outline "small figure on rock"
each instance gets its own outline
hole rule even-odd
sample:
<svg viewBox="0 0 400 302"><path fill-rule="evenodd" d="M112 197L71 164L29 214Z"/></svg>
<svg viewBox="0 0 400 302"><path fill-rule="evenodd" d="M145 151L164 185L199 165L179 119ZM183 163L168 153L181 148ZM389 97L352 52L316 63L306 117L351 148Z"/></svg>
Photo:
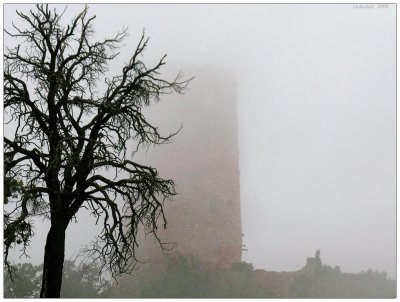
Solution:
<svg viewBox="0 0 400 302"><path fill-rule="evenodd" d="M315 254L315 258L319 259L320 257L320 249L318 249Z"/></svg>

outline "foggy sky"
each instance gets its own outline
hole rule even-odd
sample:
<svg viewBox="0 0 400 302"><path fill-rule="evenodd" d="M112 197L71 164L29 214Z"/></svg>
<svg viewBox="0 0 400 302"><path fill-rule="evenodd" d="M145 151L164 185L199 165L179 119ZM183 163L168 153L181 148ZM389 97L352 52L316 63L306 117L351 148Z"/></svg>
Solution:
<svg viewBox="0 0 400 302"><path fill-rule="evenodd" d="M340 266L344 272L358 272L370 268L387 271L392 278L396 273L396 101L395 4L385 8L354 8L352 4L324 5L317 4L289 5L166 5L90 4L89 15L96 14L94 25L98 39L113 35L124 26L128 26L130 34L115 65L109 70L116 73L133 52L144 27L150 40L144 59L150 63L166 53L170 67L178 72L184 64L210 65L232 69L237 75L242 226L247 250L243 254L243 260L250 262L257 268L280 271L291 271L300 269L319 247L323 263ZM67 237L67 257L94 237L95 229L85 217L78 225L70 225ZM39 237L32 242L31 260L36 263L42 262L46 223L35 226ZM14 12L16 8L26 11L31 5L9 5L4 5L5 27L9 28L11 21L18 23ZM69 5L65 20L76 14L84 5Z"/></svg>

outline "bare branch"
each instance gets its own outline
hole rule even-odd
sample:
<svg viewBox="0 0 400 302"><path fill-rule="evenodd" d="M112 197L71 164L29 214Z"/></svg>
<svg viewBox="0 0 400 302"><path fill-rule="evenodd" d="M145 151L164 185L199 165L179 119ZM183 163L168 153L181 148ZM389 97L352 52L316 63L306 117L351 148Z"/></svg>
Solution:
<svg viewBox="0 0 400 302"><path fill-rule="evenodd" d="M42 215L50 218L51 226L45 253L43 295L46 295L47 285L51 281L47 274L53 269L49 259L49 250L56 247L52 240L62 237L69 223L80 209L88 209L97 220L103 222L103 230L91 251L113 275L128 272L134 267L137 230L142 225L158 239L157 230L160 222L165 228L167 223L163 208L164 201L176 194L173 181L160 178L156 169L127 159L126 152L128 144L135 143L137 147L168 143L179 129L166 136L160 134L158 128L147 120L141 109L161 100L162 95L173 93L183 93L190 80L182 79L180 74L170 82L160 76L160 70L165 64L165 55L150 68L140 59L150 40L143 33L131 58L118 75L106 78L105 82L107 86L103 93L95 93L96 86L108 70L108 65L118 54L118 49L127 34L126 28L111 38L93 42L93 17L88 17L88 6L75 16L68 25L64 26L61 21L63 15L45 5L40 4L28 14L17 12L19 17L25 22L26 28L14 26L5 32L20 42L17 47L4 51L4 109L8 127L14 127L14 135L4 139L5 159L5 178L22 180L24 190L14 203L8 203L14 208L5 210L5 262L9 251L20 235L25 246L32 234L28 217L36 215ZM57 266L62 266L63 259L57 259ZM115 171L114 176L105 173L110 170Z"/></svg>

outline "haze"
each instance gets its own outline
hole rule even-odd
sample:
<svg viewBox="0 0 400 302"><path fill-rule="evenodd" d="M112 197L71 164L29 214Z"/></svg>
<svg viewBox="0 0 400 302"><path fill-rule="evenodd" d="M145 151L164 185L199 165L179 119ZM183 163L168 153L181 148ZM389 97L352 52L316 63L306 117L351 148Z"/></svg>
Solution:
<svg viewBox="0 0 400 302"><path fill-rule="evenodd" d="M128 26L130 35L121 51L119 59L109 70L115 74L133 51L144 28L151 41L144 58L146 62L154 61L167 52L170 69L185 72L184 65L209 65L230 69L236 74L238 102L241 200L243 239L247 250L243 254L243 260L265 270L290 271L300 269L306 259L320 247L323 263L340 266L343 272L358 272L372 268L396 277L396 31L396 8L394 4L384 8L356 8L352 4L252 5L166 5L90 4L89 14L98 16L93 24L98 38L112 36L124 26ZM72 224L68 232L66 257L70 256L95 236L96 229L85 216L78 225ZM36 226L37 240L33 240L30 254L32 263L41 263L47 224L39 222ZM33 6L8 4L4 8L4 26L9 29L12 21L17 22L16 9L26 11ZM65 21L82 9L84 5L68 5Z"/></svg>

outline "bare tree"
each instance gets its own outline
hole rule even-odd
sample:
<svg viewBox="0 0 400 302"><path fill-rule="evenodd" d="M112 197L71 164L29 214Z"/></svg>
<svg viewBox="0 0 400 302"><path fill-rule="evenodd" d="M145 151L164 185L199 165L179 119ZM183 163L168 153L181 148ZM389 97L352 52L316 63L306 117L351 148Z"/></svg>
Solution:
<svg viewBox="0 0 400 302"><path fill-rule="evenodd" d="M19 42L18 46L6 49L4 57L4 117L5 121L4 154L5 184L17 180L16 194L8 198L4 216L4 259L6 266L9 249L19 245L25 250L33 234L31 216L49 217L51 224L45 247L41 297L59 297L64 259L65 232L70 222L81 208L85 208L103 222L102 232L92 251L105 267L115 275L131 271L135 263L136 238L139 224L157 237L157 225L167 226L163 211L163 201L175 194L174 181L160 178L156 169L136 162L126 154L128 143L138 148L168 142L176 132L166 136L160 134L157 127L148 122L142 112L143 108L160 99L163 94L182 93L188 82L179 75L171 81L162 79L159 72L164 63L165 55L154 67L148 68L140 58L149 40L143 34L132 56L119 75L108 78L104 75L109 62L117 57L120 43L126 36L126 30L119 32L115 37L101 41L93 41L93 17L89 17L87 7L66 26L61 23L63 14L51 9L46 5L38 5L27 14L16 12L26 25L25 29L13 25L13 29L5 32Z"/></svg>

